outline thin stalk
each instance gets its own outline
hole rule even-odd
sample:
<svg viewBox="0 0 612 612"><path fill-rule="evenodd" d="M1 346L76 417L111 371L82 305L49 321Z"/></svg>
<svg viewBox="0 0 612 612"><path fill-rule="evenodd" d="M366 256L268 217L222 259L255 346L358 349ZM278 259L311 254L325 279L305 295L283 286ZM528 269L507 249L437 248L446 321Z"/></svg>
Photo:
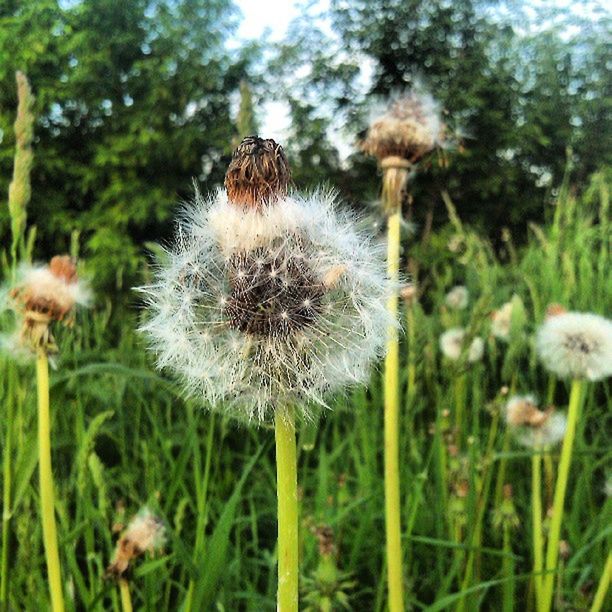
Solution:
<svg viewBox="0 0 612 612"><path fill-rule="evenodd" d="M122 608L123 612L132 612L133 609L132 604L130 591L129 587L129 583L126 579L122 578L118 581L119 588Z"/></svg>
<svg viewBox="0 0 612 612"><path fill-rule="evenodd" d="M567 426L562 447L555 490L545 565L546 574L543 579L542 602L541 612L549 612L552 604L554 584L554 573L557 565L559 550L559 543L564 506L564 502L567 485L581 397L584 384L582 380L573 380L571 388L567 419Z"/></svg>
<svg viewBox="0 0 612 612"><path fill-rule="evenodd" d="M537 610L540 610L542 592L543 550L544 542L543 538L542 523L543 518L541 490L542 486L541 479L541 475L542 459L541 454L536 452L532 456L532 490L531 494L532 510L533 561L534 559L533 572L533 580Z"/></svg>
<svg viewBox="0 0 612 612"><path fill-rule="evenodd" d="M386 535L388 586L389 592L389 612L404 612L400 511L399 446L398 424L399 420L399 344L397 327L393 324L387 331L387 352L385 360L384 393L384 423L385 497ZM397 283L399 275L400 233L400 211L398 205L388 219L388 274L392 282ZM393 318L397 319L398 297L394 290L388 301L388 309Z"/></svg>
<svg viewBox="0 0 612 612"><path fill-rule="evenodd" d="M464 414L464 410L466 395L466 374L463 373L456 376L454 381L455 409L455 420L456 442L459 448L461 446L462 433Z"/></svg>
<svg viewBox="0 0 612 612"><path fill-rule="evenodd" d="M603 608L606 596L612 577L612 553L608 553L607 561L601 576L593 601L590 612L600 612Z"/></svg>
<svg viewBox="0 0 612 612"><path fill-rule="evenodd" d="M504 555L502 563L503 588L502 599L503 603L502 608L503 612L513 612L514 608L515 591L514 576L514 560L512 556L511 535L510 526L504 522L503 531L503 549Z"/></svg>
<svg viewBox="0 0 612 612"><path fill-rule="evenodd" d="M43 349L38 349L37 357L38 428L40 493L42 527L51 602L52 612L63 612L64 606L61 577L61 572L57 539L57 533L54 509L54 499L53 480L51 460L48 360L46 353Z"/></svg>
<svg viewBox="0 0 612 612"><path fill-rule="evenodd" d="M297 463L297 451L294 409L289 409L284 415L277 412L275 422L278 510L278 579L277 612L298 612L298 562L299 558L298 535Z"/></svg>
<svg viewBox="0 0 612 612"><path fill-rule="evenodd" d="M6 408L6 424L5 441L3 457L3 503L2 526L2 548L0 576L0 609L4 610L8 609L8 575L9 571L8 558L8 554L10 531L12 484L12 442L13 420L13 403L14 391L12 383L13 379L13 365L7 362L8 382Z"/></svg>

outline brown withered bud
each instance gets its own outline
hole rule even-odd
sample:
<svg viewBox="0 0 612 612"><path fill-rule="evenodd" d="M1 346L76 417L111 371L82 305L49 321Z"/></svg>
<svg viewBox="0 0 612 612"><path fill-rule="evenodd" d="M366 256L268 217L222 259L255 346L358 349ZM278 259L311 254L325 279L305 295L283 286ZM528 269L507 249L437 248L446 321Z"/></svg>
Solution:
<svg viewBox="0 0 612 612"><path fill-rule="evenodd" d="M67 283L74 283L77 279L77 271L75 259L67 255L61 256L57 255L50 260L49 267L51 273L56 277L63 280Z"/></svg>
<svg viewBox="0 0 612 612"><path fill-rule="evenodd" d="M567 309L563 305L556 303L552 303L547 306L546 311L545 317L548 318L554 317L563 314L567 313Z"/></svg>
<svg viewBox="0 0 612 612"><path fill-rule="evenodd" d="M322 556L328 556L335 555L336 551L334 536L332 528L326 525L319 525L312 530L318 542L319 554Z"/></svg>
<svg viewBox="0 0 612 612"><path fill-rule="evenodd" d="M286 196L291 179L291 174L287 158L282 147L271 139L263 139L257 136L247 136L234 151L225 178L224 185L230 202L239 206L256 208Z"/></svg>

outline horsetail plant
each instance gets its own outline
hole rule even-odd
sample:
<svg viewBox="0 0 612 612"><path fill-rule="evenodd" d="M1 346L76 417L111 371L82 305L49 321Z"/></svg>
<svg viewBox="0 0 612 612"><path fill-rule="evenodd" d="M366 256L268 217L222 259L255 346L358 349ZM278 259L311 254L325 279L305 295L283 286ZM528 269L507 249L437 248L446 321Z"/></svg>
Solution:
<svg viewBox="0 0 612 612"><path fill-rule="evenodd" d="M16 77L18 106L16 119L14 123L15 139L15 148L13 178L9 186L8 207L11 220L11 269L13 281L17 264L19 245L23 244L26 224L26 210L31 194L30 172L33 158L32 145L34 126L34 116L32 110L34 99L26 75L18 70ZM9 528L11 519L13 432L13 400L9 398L6 415L6 428L3 453L3 488L2 549L0 561L0 608L4 609L7 605L8 595ZM13 380L12 372L9 372L8 379Z"/></svg>
<svg viewBox="0 0 612 612"><path fill-rule="evenodd" d="M567 426L564 435L554 494L549 535L546 552L540 612L549 612L552 605L555 575L559 552L559 544L566 491L577 423L586 382L602 380L612 375L612 321L593 313L566 312L547 317L538 331L536 342L536 347L540 359L547 369L558 376L572 379L567 418Z"/></svg>
<svg viewBox="0 0 612 612"><path fill-rule="evenodd" d="M371 122L361 146L364 152L377 158L383 172L382 193L383 208L387 218L387 264L388 274L392 282L399 286L401 209L411 168L421 157L432 150L442 139L443 129L436 102L429 96L415 90L390 101L385 111ZM387 331L387 349L384 378L385 500L389 608L391 612L404 611L400 505L399 460L399 338L397 325L391 324ZM388 300L388 310L393 319L398 319L398 294L395 290Z"/></svg>
<svg viewBox="0 0 612 612"><path fill-rule="evenodd" d="M278 503L278 611L296 612L298 604L298 509L295 422L311 418L311 406L327 407L326 395L347 385L367 380L371 362L384 351L384 332L391 321L384 306L389 290L383 257L369 239L355 230L352 216L338 212L334 193L319 190L309 195L289 194L290 170L283 148L272 140L253 136L245 138L234 152L225 177L225 191L220 190L204 200L198 193L194 203L184 208L178 228L176 242L153 285L143 288L152 316L141 327L150 339L159 367L171 369L182 378L187 393L203 399L210 408L252 425L275 421Z"/></svg>
<svg viewBox="0 0 612 612"><path fill-rule="evenodd" d="M64 606L54 506L54 490L51 457L51 448L49 394L49 355L57 353L58 349L50 327L55 323L72 324L74 317L74 310L77 305L86 305L89 300L89 291L86 284L78 278L75 262L68 256L54 256L47 266L23 266L18 269L15 284L10 291L11 306L16 312L20 326L13 336L13 345L16 350L28 351L36 356L38 416L39 477L42 529L51 600L51 607L54 612L64 611Z"/></svg>

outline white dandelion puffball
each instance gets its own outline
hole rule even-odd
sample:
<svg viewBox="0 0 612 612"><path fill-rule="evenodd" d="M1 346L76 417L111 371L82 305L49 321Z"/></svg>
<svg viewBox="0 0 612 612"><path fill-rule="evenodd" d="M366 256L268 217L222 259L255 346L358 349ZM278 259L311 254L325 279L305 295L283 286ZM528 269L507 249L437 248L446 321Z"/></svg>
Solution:
<svg viewBox="0 0 612 612"><path fill-rule="evenodd" d="M591 381L600 380L612 375L612 321L596 314L587 313L568 312L547 318L538 331L536 339L536 346L539 357L546 368L560 377L585 378Z"/></svg>
<svg viewBox="0 0 612 612"><path fill-rule="evenodd" d="M445 296L445 302L448 307L454 310L462 310L467 307L469 299L469 291L465 286L459 285L452 288Z"/></svg>
<svg viewBox="0 0 612 612"><path fill-rule="evenodd" d="M148 334L159 368L169 368L181 377L189 394L203 398L212 408L237 418L262 422L293 404L305 418L309 417L308 404L326 405L326 395L347 385L366 381L372 361L382 354L390 318L384 305L389 292L383 253L365 236L356 232L351 217L337 212L335 195L326 191L307 195L285 195L259 206L239 206L220 190L206 200L197 195L194 203L185 209L178 230L176 243L168 255L169 262L158 270L154 284L144 288L151 317L141 328Z"/></svg>
<svg viewBox="0 0 612 612"><path fill-rule="evenodd" d="M444 356L453 361L459 360L463 351L467 333L464 328L456 327L448 330L441 335L439 340L440 348ZM468 362L472 363L478 361L483 357L484 351L484 341L479 337L474 337L468 349Z"/></svg>

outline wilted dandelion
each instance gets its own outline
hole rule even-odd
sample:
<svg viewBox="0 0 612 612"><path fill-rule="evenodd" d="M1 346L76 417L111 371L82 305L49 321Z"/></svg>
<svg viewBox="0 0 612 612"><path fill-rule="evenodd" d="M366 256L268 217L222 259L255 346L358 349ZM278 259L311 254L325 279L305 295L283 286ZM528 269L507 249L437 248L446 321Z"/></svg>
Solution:
<svg viewBox="0 0 612 612"><path fill-rule="evenodd" d="M28 353L36 355L38 410L38 431L40 494L43 536L51 597L52 610L58 612L64 609L59 556L57 545L57 531L55 522L53 480L51 461L48 355L58 351L51 329L52 323L72 324L75 306L88 302L89 294L86 284L78 279L75 262L69 256L56 256L45 266L23 266L18 269L14 284L2 292L9 296L6 305L15 311L19 329L8 340L3 340L2 345L5 350L10 347L15 351L13 358Z"/></svg>
<svg viewBox="0 0 612 612"><path fill-rule="evenodd" d="M462 310L467 307L469 300L469 291L465 286L459 285L452 288L445 296L445 302L448 307L454 310Z"/></svg>
<svg viewBox="0 0 612 612"><path fill-rule="evenodd" d="M444 356L451 360L455 361L459 360L465 348L465 342L467 334L466 329L457 327L458 328L452 328L446 331L441 335L439 340L440 348ZM474 337L467 350L467 358L468 362L473 363L482 359L484 352L484 340L478 336Z"/></svg>
<svg viewBox="0 0 612 612"><path fill-rule="evenodd" d="M155 515L146 505L131 520L118 541L113 559L106 571L108 577L120 578L125 574L132 561L146 553L153 555L160 552L166 543L166 528L162 520Z"/></svg>
<svg viewBox="0 0 612 612"><path fill-rule="evenodd" d="M390 99L384 111L376 114L369 126L365 137L360 144L362 151L377 158L383 172L382 191L383 210L387 217L387 265L389 277L394 283L399 284L401 210L409 175L412 165L442 141L444 131L436 102L428 94L414 90ZM385 363L384 397L385 411L385 505L387 548L387 567L389 591L389 607L392 612L399 612L404 610L401 541L398 422L399 418L399 349L397 328L391 324L387 333L388 348ZM397 317L398 297L395 292L389 299L388 308L393 317ZM414 389L413 380L409 380L410 389Z"/></svg>
<svg viewBox="0 0 612 612"><path fill-rule="evenodd" d="M225 188L205 200L198 195L195 202L184 209L174 246L168 253L168 263L158 270L154 284L143 289L151 316L141 329L149 336L159 367L171 369L183 379L187 392L205 400L209 406L232 417L258 423L275 418L276 427L279 504L279 606L284 610L297 610L297 498L294 414L309 418L311 404L326 406L326 395L347 385L366 381L372 361L382 354L389 317L384 304L389 292L382 254L367 237L357 232L350 214L338 212L335 194L321 190L310 195L288 194L290 171L284 152L274 141L248 136L235 151L226 175Z"/></svg>
<svg viewBox="0 0 612 612"><path fill-rule="evenodd" d="M612 322L604 317L589 313L568 312L548 317L538 331L536 343L538 354L545 367L560 377L567 377L597 381L612 375Z"/></svg>
<svg viewBox="0 0 612 612"><path fill-rule="evenodd" d="M133 517L118 541L112 563L106 568L106 577L115 579L118 583L124 612L131 612L132 606L129 583L125 575L135 559L146 553L152 556L161 552L166 542L166 528L162 520L157 517L146 505Z"/></svg>
<svg viewBox="0 0 612 612"><path fill-rule="evenodd" d="M515 396L509 399L505 412L506 422L518 442L523 445L535 449L544 449L558 443L563 439L567 425L566 417L561 413L555 412L553 407L549 407L546 411L539 410L537 402L533 395Z"/></svg>
<svg viewBox="0 0 612 612"><path fill-rule="evenodd" d="M19 322L18 343L34 352L41 349L48 354L57 352L57 347L51 332L51 323L60 322L70 326L74 319L74 310L77 305L84 306L89 303L90 292L87 284L78 278L75 262L68 256L54 256L48 265L31 266L25 265L18 269L15 285L9 290L9 305L17 313Z"/></svg>
<svg viewBox="0 0 612 612"><path fill-rule="evenodd" d="M412 90L390 99L385 110L373 118L368 129L366 137L361 144L361 148L367 153L381 159L391 156L396 156L406 159L412 163L442 143L444 139L445 128L440 116L440 109L438 104L430 94L422 91Z"/></svg>

